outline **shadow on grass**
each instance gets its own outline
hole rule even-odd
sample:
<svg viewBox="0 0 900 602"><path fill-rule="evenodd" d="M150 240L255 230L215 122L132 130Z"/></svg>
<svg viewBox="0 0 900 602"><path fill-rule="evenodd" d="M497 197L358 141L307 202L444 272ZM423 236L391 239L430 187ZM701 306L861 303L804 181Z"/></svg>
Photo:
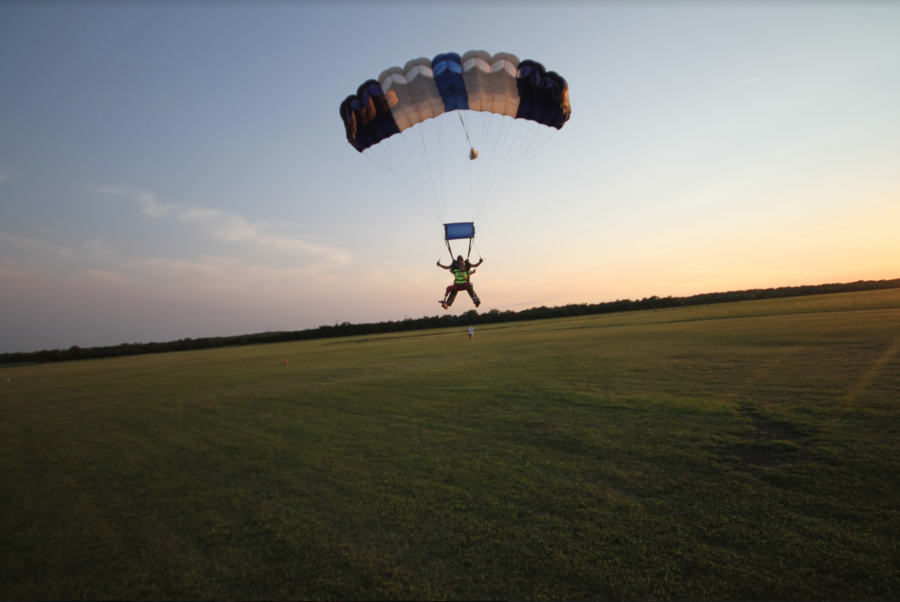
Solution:
<svg viewBox="0 0 900 602"><path fill-rule="evenodd" d="M751 423L751 429L739 435L742 442L736 445L720 448L720 453L724 460L736 471L754 474L765 468L771 468L800 461L808 458L809 438L795 425L785 421L774 420L761 413L758 408L746 404L738 407L738 412Z"/></svg>

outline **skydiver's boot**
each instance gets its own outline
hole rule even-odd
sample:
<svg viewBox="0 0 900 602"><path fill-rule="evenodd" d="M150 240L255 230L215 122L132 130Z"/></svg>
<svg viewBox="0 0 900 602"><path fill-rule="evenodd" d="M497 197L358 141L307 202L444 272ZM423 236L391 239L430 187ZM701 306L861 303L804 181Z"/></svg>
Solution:
<svg viewBox="0 0 900 602"><path fill-rule="evenodd" d="M480 306L481 302L474 290L475 289L471 286L470 286L467 291L472 299L474 304L476 308Z"/></svg>

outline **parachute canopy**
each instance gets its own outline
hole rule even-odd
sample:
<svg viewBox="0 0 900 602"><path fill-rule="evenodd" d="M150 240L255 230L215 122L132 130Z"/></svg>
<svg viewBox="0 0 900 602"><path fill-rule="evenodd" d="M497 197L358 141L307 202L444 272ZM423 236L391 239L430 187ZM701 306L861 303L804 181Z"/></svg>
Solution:
<svg viewBox="0 0 900 602"><path fill-rule="evenodd" d="M396 184L385 196L405 197L436 229L442 228L447 241L474 237L474 221L481 227L501 202L518 184L545 143L569 120L571 113L567 81L534 60L522 60L510 53L491 54L482 50L440 54L431 59L417 58L383 71L378 78L366 81L339 105L348 142Z"/></svg>
<svg viewBox="0 0 900 602"><path fill-rule="evenodd" d="M531 60L520 61L515 55L507 53L490 54L485 51L469 51L461 56L455 53L439 54L432 59L419 58L408 61L403 68L395 66L383 71L377 80L368 80L359 87L356 93L347 97L339 107L348 141L360 152L423 121L453 110L466 110L488 112L532 121L558 129L562 128L571 115L567 82L558 74Z"/></svg>

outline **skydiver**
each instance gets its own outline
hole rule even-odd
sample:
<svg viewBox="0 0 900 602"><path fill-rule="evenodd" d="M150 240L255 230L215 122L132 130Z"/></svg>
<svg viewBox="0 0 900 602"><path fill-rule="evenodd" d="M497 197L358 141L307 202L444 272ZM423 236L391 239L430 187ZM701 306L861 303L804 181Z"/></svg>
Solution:
<svg viewBox="0 0 900 602"><path fill-rule="evenodd" d="M466 290L472 299L476 308L480 306L480 300L475 292L470 280L470 275L475 273L474 268L480 266L484 259L480 259L477 264L471 264L467 258L465 261L461 255L448 266L443 265L438 261L437 266L447 270L451 270L454 275L454 283L446 288L445 297L440 303L445 310L451 307L459 290Z"/></svg>

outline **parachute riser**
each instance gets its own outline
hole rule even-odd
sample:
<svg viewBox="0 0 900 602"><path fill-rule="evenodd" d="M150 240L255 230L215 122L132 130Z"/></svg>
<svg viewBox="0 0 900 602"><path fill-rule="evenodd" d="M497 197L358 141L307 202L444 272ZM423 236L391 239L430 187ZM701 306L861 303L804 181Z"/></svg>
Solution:
<svg viewBox="0 0 900 602"><path fill-rule="evenodd" d="M466 259L468 260L470 257L473 244L474 237L469 239L469 243L468 248ZM449 240L445 239L446 245L450 254L451 261L455 261L454 260L453 252Z"/></svg>

